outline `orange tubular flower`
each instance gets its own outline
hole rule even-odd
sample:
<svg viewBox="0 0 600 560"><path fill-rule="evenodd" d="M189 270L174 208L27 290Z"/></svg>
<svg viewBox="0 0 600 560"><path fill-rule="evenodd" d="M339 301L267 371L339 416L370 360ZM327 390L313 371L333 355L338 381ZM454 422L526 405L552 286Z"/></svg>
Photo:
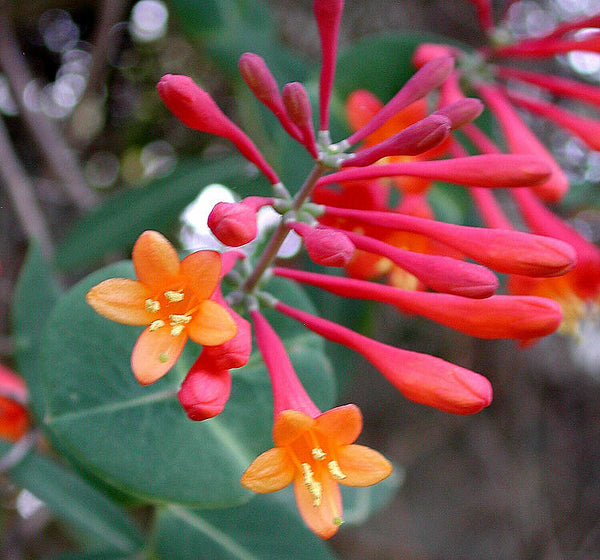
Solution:
<svg viewBox="0 0 600 560"><path fill-rule="evenodd" d="M138 280L123 278L114 278L103 281L88 292L86 300L98 313L114 321L130 325L148 325L136 342L131 359L132 370L137 380L144 385L153 383L167 373L179 357L188 338L199 344L210 346L221 345L236 335L236 324L225 307L210 299L220 280L221 260L219 253L212 251L200 251L190 254L180 262L175 248L158 232L146 231L138 239L133 247L132 259Z"/></svg>
<svg viewBox="0 0 600 560"><path fill-rule="evenodd" d="M296 500L301 515L309 527L321 538L329 538L334 535L342 521L342 502L338 484L355 487L372 485L386 478L392 471L392 465L379 453L365 446L354 444L362 428L362 416L357 406L350 404L326 411L315 418L296 410L283 410L276 419L273 430L273 439L276 446L260 455L245 472L241 481L242 485L256 493L268 493L282 489L293 482Z"/></svg>
<svg viewBox="0 0 600 560"><path fill-rule="evenodd" d="M349 486L368 486L378 483L391 473L392 465L379 453L365 446L354 444L362 429L362 415L357 406L352 404L341 406L322 413L313 402L298 379L280 338L258 310L251 310L251 316L259 349L263 357L271 379L273 393L274 415L273 439L276 447L261 454L248 468L242 476L241 485L257 493L267 493L281 490L293 482L298 509L306 524L321 538L329 538L333 536L342 522L343 505L338 484Z"/></svg>

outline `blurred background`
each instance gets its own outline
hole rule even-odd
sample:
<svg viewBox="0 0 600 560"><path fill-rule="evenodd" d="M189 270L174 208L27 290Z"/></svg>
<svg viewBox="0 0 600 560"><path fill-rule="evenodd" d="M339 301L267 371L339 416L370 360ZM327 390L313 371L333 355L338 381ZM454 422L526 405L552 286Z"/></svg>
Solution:
<svg viewBox="0 0 600 560"><path fill-rule="evenodd" d="M200 154L204 158L221 155L232 149L227 144L186 129L170 116L154 92L157 81L165 72L190 74L214 95L218 104L268 151L270 142L231 66L241 49L253 50L254 44L238 45L232 37L219 34L220 21L211 20L209 10L194 12L194 0L0 1L0 353L9 362L14 342L9 335L11 294L30 239L35 239L47 256L55 256L67 285L103 262L127 253L111 242L104 223L94 234L99 202L124 196L126 201L143 199L140 208L151 209L158 225L176 232L178 216L203 184L191 184L186 194L167 207L155 196L156 186L172 179L174 170ZM369 365L358 360L340 362L340 402L357 402L367 421L361 442L380 450L396 464L401 484L398 494L387 507L359 526L343 530L330 543L342 559L470 560L481 559L592 560L600 557L600 326L597 320L583 324L578 338L553 335L526 349L513 342L475 340L415 317L404 317L388 308L364 312L364 320L381 341L433 354L489 376L495 392L493 405L473 417L452 416L405 401ZM348 0L342 22L341 51L377 33L408 31L420 35L436 33L475 47L484 42L470 2ZM69 549L70 536L31 494L19 490L0 474L0 560L33 560ZM600 241L600 157L566 134L534 121L532 124L551 146L576 186L561 208L563 215L595 242ZM266 25L275 44L283 46L276 68L282 77L296 62L297 75L284 78L314 81L320 51L309 0L270 1L265 4L272 21L253 23ZM534 34L558 21L600 12L600 2L594 0L549 0L512 2L513 31ZM600 55L575 55L561 62L591 82L600 82ZM468 211L449 198L447 203L468 222ZM252 187L261 188L251 170L244 170ZM252 21L252 1L244 3ZM241 44L248 30L238 30Z"/></svg>

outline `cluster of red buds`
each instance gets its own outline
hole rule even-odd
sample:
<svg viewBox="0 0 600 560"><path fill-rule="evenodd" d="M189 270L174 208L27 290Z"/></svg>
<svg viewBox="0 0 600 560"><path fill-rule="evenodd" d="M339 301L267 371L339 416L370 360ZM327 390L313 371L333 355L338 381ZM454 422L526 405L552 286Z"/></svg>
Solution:
<svg viewBox="0 0 600 560"><path fill-rule="evenodd" d="M346 139L332 143L329 132L329 113L343 0L314 0L313 7L321 41L322 59L319 87L319 131L314 130L310 99L302 83L288 83L280 89L262 57L248 52L240 58L239 71L250 89L315 161L304 182L292 195L250 138L224 115L209 94L184 75L166 75L158 82L158 94L169 109L188 127L228 139L272 184L272 197L255 197L215 205L207 224L229 251L196 251L179 262L174 248L156 232L145 232L135 245L133 258L138 280L110 279L90 290L87 301L101 314L123 323L147 325L133 351L132 368L140 383L150 383L166 373L178 357L188 337L203 345L202 353L183 382L178 398L192 420L201 420L218 414L226 404L231 384L230 369L241 367L249 360L252 330L271 379L274 405L273 447L253 461L241 480L244 486L259 493L276 491L293 482L298 507L307 525L323 539L333 535L343 519L339 484L362 487L380 481L391 473L391 466L378 452L354 443L363 425L358 407L349 404L321 413L304 389L279 338L260 310L269 307L302 323L308 329L367 358L406 398L455 414L474 414L492 402L492 386L484 376L435 357L393 347L274 299L264 281L270 274L321 288L340 296L384 302L478 337L531 340L554 332L562 321L561 309L554 301L532 295L495 295L499 282L494 272L545 279L563 275L575 264L576 250L560 239L503 228L468 227L439 222L417 210L419 199L407 196L404 202L415 211L404 212L381 203L387 187L380 182L389 177L452 182L475 190L504 189L563 192L554 187L554 168L540 152L465 154L447 159L429 159L439 147L451 141L453 131L474 121L484 108L480 101L459 96L449 100L447 91L457 91L458 70L452 48L423 60L417 72L391 100L379 108ZM310 258L322 267L344 267L357 273L348 277L275 266L278 250L291 231L299 235ZM361 264L370 258L373 263L389 263L415 278L421 290L370 281L371 272L361 274ZM435 90L440 90L440 108L383 138L376 136L401 114ZM257 236L257 211L268 205L279 214L278 224L259 253L249 256L239 249ZM409 250L393 240L413 236L438 249L431 251ZM219 282L227 274L235 286L223 296Z"/></svg>
<svg viewBox="0 0 600 560"><path fill-rule="evenodd" d="M599 150L598 134L600 122L591 116L600 106L600 87L582 81L576 77L563 77L531 69L531 63L547 62L546 68L559 56L574 53L598 53L600 49L600 14L560 23L554 29L535 37L512 37L506 14L496 24L490 0L471 0L477 9L478 19L489 40L487 45L469 53L450 45L425 44L416 49L414 58L415 66L422 66L443 55L453 55L457 61L456 68L440 88L439 102L441 106L461 100L473 92L483 100L498 124L504 144L509 153L535 155L552 171L549 179L527 189L509 189L510 196L520 212L522 220L532 232L566 241L576 250L577 263L569 273L559 278L543 280L519 273L510 275L508 286L511 293L538 295L555 299L561 306L564 317L560 331L577 335L580 321L598 316L600 309L600 250L550 210L546 204L559 202L569 190L569 179L546 146L533 132L523 117L522 112L542 118L575 137L590 150ZM515 227L507 217L491 191L471 187L470 193L484 223L491 228L511 229ZM467 123L461 130L471 147L483 154L499 154L503 151L474 123ZM455 141L448 149L455 154L464 155L464 147ZM562 107L566 104L579 106L577 112Z"/></svg>

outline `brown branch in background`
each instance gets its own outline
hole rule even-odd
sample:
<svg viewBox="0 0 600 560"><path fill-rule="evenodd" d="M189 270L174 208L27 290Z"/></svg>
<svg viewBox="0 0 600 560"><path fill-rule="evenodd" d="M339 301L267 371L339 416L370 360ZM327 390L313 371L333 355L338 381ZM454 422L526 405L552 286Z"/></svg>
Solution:
<svg viewBox="0 0 600 560"><path fill-rule="evenodd" d="M29 239L38 243L43 255L48 258L54 255L54 249L51 239L50 231L46 224L45 219L37 200L29 177L19 160L13 148L12 143L3 121L0 118L0 178L5 186L12 204L26 234Z"/></svg>
<svg viewBox="0 0 600 560"><path fill-rule="evenodd" d="M91 60L89 76L85 92L82 98L83 101L89 97L97 97L103 95L103 91L109 51L114 45L111 45L111 31L116 24L123 19L129 3L125 0L105 0L102 4L100 11L98 24L94 32L94 37L92 41Z"/></svg>
<svg viewBox="0 0 600 560"><path fill-rule="evenodd" d="M26 86L33 80L33 76L27 64L19 47L14 31L7 15L6 2L0 0L0 65L6 75L23 118L30 132L39 145L53 173L59 180L66 193L75 205L81 210L91 209L96 204L98 199L96 195L87 185L77 159L54 122L42 113L32 111L25 105L23 95Z"/></svg>

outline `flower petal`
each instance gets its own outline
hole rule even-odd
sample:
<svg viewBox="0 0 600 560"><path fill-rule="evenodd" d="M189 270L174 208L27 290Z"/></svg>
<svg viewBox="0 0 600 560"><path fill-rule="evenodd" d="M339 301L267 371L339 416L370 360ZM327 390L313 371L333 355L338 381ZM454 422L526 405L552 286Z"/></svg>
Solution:
<svg viewBox="0 0 600 560"><path fill-rule="evenodd" d="M292 481L294 476L294 467L285 450L279 447L275 447L259 455L242 475L241 482L242 486L256 493L267 493L277 491L282 489L289 485Z"/></svg>
<svg viewBox="0 0 600 560"><path fill-rule="evenodd" d="M289 445L306 431L312 428L315 423L315 419L305 413L295 410L285 410L276 417L273 429L273 441L278 446L284 446Z"/></svg>
<svg viewBox="0 0 600 560"><path fill-rule="evenodd" d="M322 497L320 505L317 506L313 505L313 497L304 483L302 475L297 475L294 480L294 491L297 505L300 513L304 521L313 532L323 539L328 539L334 535L342 521L342 515L343 509L341 496L338 484L329 475L318 481L322 484Z"/></svg>
<svg viewBox="0 0 600 560"><path fill-rule="evenodd" d="M337 452L337 459L340 469L346 477L338 482L347 486L369 486L375 484L388 477L391 473L393 468L390 462L378 452L368 447L354 444L340 447Z"/></svg>
<svg viewBox="0 0 600 560"><path fill-rule="evenodd" d="M136 280L121 278L110 278L91 288L86 295L86 300L100 315L117 322L130 325L147 325L155 319L154 315L145 309L145 300L151 296L145 286Z"/></svg>
<svg viewBox="0 0 600 560"><path fill-rule="evenodd" d="M199 306L191 321L187 326L187 332L191 339L200 344L210 346L214 346L222 344L232 339L238 330L235 322L231 316L223 306L211 300L205 300Z"/></svg>
<svg viewBox="0 0 600 560"><path fill-rule="evenodd" d="M316 420L317 427L325 434L336 441L339 445L345 445L353 443L358 437L362 429L362 415L360 410L355 404L349 404L331 409L318 416Z"/></svg>
<svg viewBox="0 0 600 560"><path fill-rule="evenodd" d="M133 247L132 258L138 280L144 284L152 286L162 287L171 277L179 275L179 258L175 249L167 239L161 234L155 231L145 231L140 236Z"/></svg>
<svg viewBox="0 0 600 560"><path fill-rule="evenodd" d="M204 250L195 252L184 258L181 262L181 272L186 278L188 287L198 299L202 300L210 298L218 284L220 276L221 266L221 258L219 252Z"/></svg>
<svg viewBox="0 0 600 560"><path fill-rule="evenodd" d="M172 336L168 326L150 332L150 326L141 333L134 347L131 358L131 365L134 375L140 384L145 385L155 382L167 373L175 363L179 357L187 340L185 332L177 336Z"/></svg>

